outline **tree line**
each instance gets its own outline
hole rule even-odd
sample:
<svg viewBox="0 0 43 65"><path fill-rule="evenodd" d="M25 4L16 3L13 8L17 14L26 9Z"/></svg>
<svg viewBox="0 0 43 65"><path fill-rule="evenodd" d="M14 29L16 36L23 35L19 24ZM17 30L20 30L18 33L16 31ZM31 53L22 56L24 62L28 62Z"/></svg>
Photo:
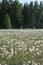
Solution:
<svg viewBox="0 0 43 65"><path fill-rule="evenodd" d="M39 5L38 1L33 2L35 3L31 2L30 1L30 5L29 3L24 3L24 5L21 4L23 3L21 3L17 0L12 1L14 0L2 0L2 3L0 0L0 29L8 29L13 28L11 29L19 28L17 29L22 28L43 28L43 2L41 1Z"/></svg>

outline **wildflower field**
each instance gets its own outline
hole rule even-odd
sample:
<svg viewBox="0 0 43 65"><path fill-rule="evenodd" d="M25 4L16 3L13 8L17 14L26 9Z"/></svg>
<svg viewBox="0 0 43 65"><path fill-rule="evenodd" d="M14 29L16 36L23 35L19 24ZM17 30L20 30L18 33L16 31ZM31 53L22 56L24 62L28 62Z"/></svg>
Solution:
<svg viewBox="0 0 43 65"><path fill-rule="evenodd" d="M17 29L19 30L16 29L14 30L0 30L0 65L43 65L43 29L25 29L21 30L23 29Z"/></svg>

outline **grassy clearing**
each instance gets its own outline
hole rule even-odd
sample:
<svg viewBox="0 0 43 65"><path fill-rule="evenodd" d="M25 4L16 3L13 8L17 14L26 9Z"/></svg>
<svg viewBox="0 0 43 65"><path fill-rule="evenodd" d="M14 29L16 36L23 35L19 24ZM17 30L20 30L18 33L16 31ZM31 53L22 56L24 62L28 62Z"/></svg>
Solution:
<svg viewBox="0 0 43 65"><path fill-rule="evenodd" d="M38 29L37 30L35 29L36 30L31 29L27 30L29 29L24 30L20 29L18 30L14 29L16 30L0 30L0 65L43 65L43 30L41 29L42 30Z"/></svg>

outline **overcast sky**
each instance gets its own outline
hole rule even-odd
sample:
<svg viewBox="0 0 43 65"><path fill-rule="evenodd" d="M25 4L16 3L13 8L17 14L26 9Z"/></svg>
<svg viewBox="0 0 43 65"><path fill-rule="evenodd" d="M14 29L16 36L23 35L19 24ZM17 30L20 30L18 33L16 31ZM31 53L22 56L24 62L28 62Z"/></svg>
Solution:
<svg viewBox="0 0 43 65"><path fill-rule="evenodd" d="M43 1L43 0L19 0L21 4L22 2L24 5L25 2L30 3L30 1L34 1L32 2L37 1L40 3L40 1ZM0 0L1 1L3 0Z"/></svg>

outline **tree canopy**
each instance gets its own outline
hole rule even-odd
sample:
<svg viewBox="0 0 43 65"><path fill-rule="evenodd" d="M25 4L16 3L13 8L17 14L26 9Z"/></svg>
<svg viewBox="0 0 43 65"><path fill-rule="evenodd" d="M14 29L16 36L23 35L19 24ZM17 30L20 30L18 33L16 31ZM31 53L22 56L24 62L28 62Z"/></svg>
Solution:
<svg viewBox="0 0 43 65"><path fill-rule="evenodd" d="M28 3L24 3L24 5L21 4L23 3L21 3L17 0L2 0L2 3L0 0L0 29L6 28L4 29L14 28L12 29L19 28L43 28L43 2L41 1L39 5L38 1L35 1L33 5L33 2L30 2L30 4Z"/></svg>

